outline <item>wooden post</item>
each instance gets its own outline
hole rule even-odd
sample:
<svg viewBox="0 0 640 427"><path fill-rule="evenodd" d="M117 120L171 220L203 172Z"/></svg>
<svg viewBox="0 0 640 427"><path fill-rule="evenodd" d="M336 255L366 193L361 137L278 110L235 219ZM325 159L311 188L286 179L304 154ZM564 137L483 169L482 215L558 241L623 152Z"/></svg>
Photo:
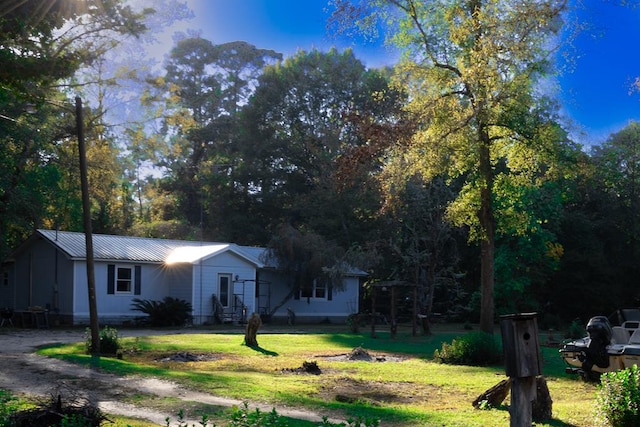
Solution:
<svg viewBox="0 0 640 427"><path fill-rule="evenodd" d="M532 403L536 396L536 376L542 374L542 363L540 355L536 317L536 313L529 313L504 316L501 316L501 328L506 374L511 378L511 390L510 427L530 427L532 423Z"/></svg>
<svg viewBox="0 0 640 427"><path fill-rule="evenodd" d="M517 378L511 378L511 394L510 421L510 427L528 427L532 426L533 419L532 414L532 403L536 396L536 376Z"/></svg>
<svg viewBox="0 0 640 427"><path fill-rule="evenodd" d="M371 296L371 336L372 338L376 338L375 325L375 311L376 303L375 305L376 290L375 286L372 286L371 291L372 291Z"/></svg>
<svg viewBox="0 0 640 427"><path fill-rule="evenodd" d="M417 283L415 283L413 287L413 305L412 326L412 335L413 337L417 336L417 321L418 317L417 304Z"/></svg>
<svg viewBox="0 0 640 427"><path fill-rule="evenodd" d="M396 312L396 286L391 285L391 316L390 335L393 340L396 336L397 329Z"/></svg>

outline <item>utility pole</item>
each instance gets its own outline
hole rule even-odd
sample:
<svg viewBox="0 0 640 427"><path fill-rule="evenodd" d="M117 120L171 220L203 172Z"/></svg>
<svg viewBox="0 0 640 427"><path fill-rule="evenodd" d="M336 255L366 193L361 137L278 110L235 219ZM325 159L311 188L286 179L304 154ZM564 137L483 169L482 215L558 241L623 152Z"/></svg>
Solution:
<svg viewBox="0 0 640 427"><path fill-rule="evenodd" d="M92 356L100 356L100 337L97 308L95 280L94 257L91 220L90 202L88 184L88 178L85 142L84 141L84 130L82 100L78 95L75 99L76 126L79 150L79 158L83 212L83 221L85 237L86 255L86 264L89 308L91 339L91 347L90 352Z"/></svg>

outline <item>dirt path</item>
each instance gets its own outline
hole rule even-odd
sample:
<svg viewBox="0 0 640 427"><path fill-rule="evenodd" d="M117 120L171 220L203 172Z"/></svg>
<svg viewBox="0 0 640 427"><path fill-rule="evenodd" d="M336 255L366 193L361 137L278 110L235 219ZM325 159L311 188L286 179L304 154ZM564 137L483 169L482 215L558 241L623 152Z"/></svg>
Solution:
<svg viewBox="0 0 640 427"><path fill-rule="evenodd" d="M10 390L16 393L24 393L37 396L73 395L83 397L96 404L107 414L125 415L146 420L164 426L168 417L175 421L177 414L164 414L155 409L140 407L122 402L124 396L139 394L161 397L173 397L188 402L196 402L227 407L244 405L242 401L212 395L187 389L171 382L155 378L132 376L121 377L55 359L40 356L34 353L37 348L48 344L79 342L84 341L84 331L74 330L0 330L0 389ZM322 422L322 417L314 413L279 407L276 409L280 415L312 421ZM151 330L118 331L120 337L157 335L159 331ZM272 406L251 404L251 409L258 408L262 411L271 412ZM193 333L193 330L162 331L162 333ZM184 420L197 426L200 419ZM336 424L342 420L330 420Z"/></svg>

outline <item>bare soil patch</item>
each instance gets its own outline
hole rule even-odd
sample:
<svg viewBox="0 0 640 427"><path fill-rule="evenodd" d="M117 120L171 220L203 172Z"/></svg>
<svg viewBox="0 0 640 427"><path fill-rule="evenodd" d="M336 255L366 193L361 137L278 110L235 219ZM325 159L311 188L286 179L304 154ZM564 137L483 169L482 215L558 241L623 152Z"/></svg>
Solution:
<svg viewBox="0 0 640 427"><path fill-rule="evenodd" d="M418 386L401 382L389 382L367 381L345 377L340 377L324 382L320 396L325 400L333 400L346 403L367 403L374 406L380 406L384 404L394 404L413 403L426 400L438 393L437 387L431 386L430 387Z"/></svg>
<svg viewBox="0 0 640 427"><path fill-rule="evenodd" d="M333 375L326 378L323 383L319 397L326 401L333 400L344 403L366 403L376 406L393 403L411 403L421 399L426 399L433 391L434 387L418 387L404 383L395 383L359 380L339 375ZM361 347L357 347L347 354L315 356L318 360L337 361L355 361L376 363L393 362L399 362L407 358L384 354L373 355ZM283 373L311 374L318 375L325 372L316 362L303 362L302 367L291 369L284 369ZM332 374L337 373L333 369Z"/></svg>
<svg viewBox="0 0 640 427"><path fill-rule="evenodd" d="M219 360L222 358L222 355L214 353L200 353L196 354L189 352L179 352L170 354L155 359L155 361L160 362L203 362Z"/></svg>

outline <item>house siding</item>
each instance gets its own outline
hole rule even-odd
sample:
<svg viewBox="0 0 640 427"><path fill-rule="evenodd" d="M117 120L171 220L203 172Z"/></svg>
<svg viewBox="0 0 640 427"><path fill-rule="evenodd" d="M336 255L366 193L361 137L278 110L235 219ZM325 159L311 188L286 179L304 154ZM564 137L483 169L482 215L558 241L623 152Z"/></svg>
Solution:
<svg viewBox="0 0 640 427"><path fill-rule="evenodd" d="M193 287L192 272L193 268L191 264L178 264L163 268L162 272L166 277L168 285L168 295L174 298L183 300L191 303L193 299Z"/></svg>
<svg viewBox="0 0 640 427"><path fill-rule="evenodd" d="M281 305L270 317L275 321L287 321L289 308L295 313L296 321L305 322L311 322L328 321L334 323L342 323L352 314L357 313L359 309L359 278L349 276L344 278L344 288L340 290L334 288L331 292L331 299L307 298L296 299L292 297L282 304L291 291L291 281L284 275L277 272L261 272L261 278L271 283L270 290L272 305L272 310Z"/></svg>
<svg viewBox="0 0 640 427"><path fill-rule="evenodd" d="M20 311L35 307L40 307L49 310L50 316L57 323L62 318L66 318L70 321L72 314L72 293L66 290L71 289L73 281L73 268L72 263L65 254L43 240L39 238L8 266L7 273L7 283L0 284L0 307L5 307Z"/></svg>
<svg viewBox="0 0 640 427"><path fill-rule="evenodd" d="M246 307L245 312L251 314L255 309L255 286L256 270L253 265L235 254L230 252L225 252L208 258L193 266L193 282L195 291L193 297L194 323L199 324L213 322L213 295L220 296L219 281L219 275L230 275L232 279L230 290L230 307L224 311L230 315L234 315L236 320L241 320L243 306Z"/></svg>
<svg viewBox="0 0 640 427"><path fill-rule="evenodd" d="M132 309L133 299L154 300L161 300L169 294L170 284L170 276L165 275L160 264L140 264L129 262L94 262L96 298L98 316L100 324L118 324L128 321L132 321L145 314ZM136 266L140 266L140 294L135 294L133 290L129 293L118 293L110 294L108 288L108 268L110 264L119 267L127 267L135 271ZM74 324L89 324L88 290L87 286L76 286L74 296ZM76 261L75 275L77 283L86 283L86 261Z"/></svg>
<svg viewBox="0 0 640 427"><path fill-rule="evenodd" d="M66 291L73 283L73 266L71 261L61 252L44 241L40 240L34 243L21 257L17 258L9 275L9 284L1 288L3 306L12 307L17 310L23 310L37 306L48 309L57 314L66 315L72 315L72 294Z"/></svg>
<svg viewBox="0 0 640 427"><path fill-rule="evenodd" d="M54 272L54 299L51 305L53 309L53 314L59 317L53 321L63 323L71 323L73 318L73 299L74 277L74 265L73 261L67 258L65 254L56 249L57 255L54 256L54 264L57 264L57 278ZM80 283L86 283L86 280L82 282Z"/></svg>

